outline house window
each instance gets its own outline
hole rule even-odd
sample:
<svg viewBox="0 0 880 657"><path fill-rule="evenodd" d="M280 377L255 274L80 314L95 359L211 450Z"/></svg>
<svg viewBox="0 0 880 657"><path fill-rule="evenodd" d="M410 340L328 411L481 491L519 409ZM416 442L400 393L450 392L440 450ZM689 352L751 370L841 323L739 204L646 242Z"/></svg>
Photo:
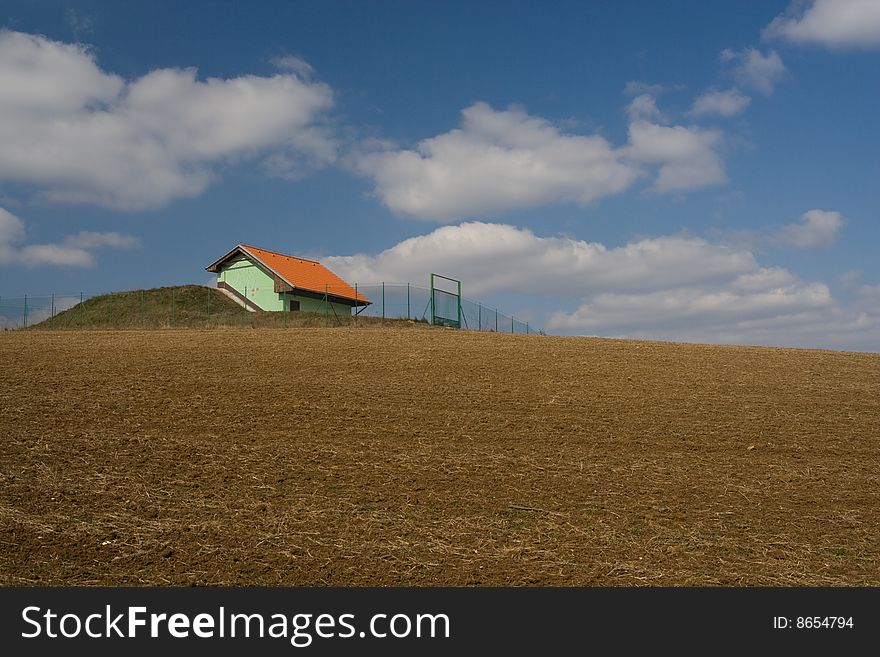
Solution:
<svg viewBox="0 0 880 657"><path fill-rule="evenodd" d="M289 311L299 311L300 309L300 302L292 299L289 302Z"/></svg>

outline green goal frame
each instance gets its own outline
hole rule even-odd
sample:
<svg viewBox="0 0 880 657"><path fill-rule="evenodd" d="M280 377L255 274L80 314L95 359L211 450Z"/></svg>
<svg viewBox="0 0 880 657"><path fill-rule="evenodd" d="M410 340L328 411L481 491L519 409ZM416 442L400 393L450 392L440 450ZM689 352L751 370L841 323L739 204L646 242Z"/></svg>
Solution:
<svg viewBox="0 0 880 657"><path fill-rule="evenodd" d="M445 326L455 328L461 328L462 320L461 295L461 281L459 280L433 273L430 273L430 297L431 323L434 325ZM443 315L438 315L438 308L436 292L455 297L455 317L447 317ZM435 279L440 279L451 282L456 284L456 293L437 288L435 285Z"/></svg>

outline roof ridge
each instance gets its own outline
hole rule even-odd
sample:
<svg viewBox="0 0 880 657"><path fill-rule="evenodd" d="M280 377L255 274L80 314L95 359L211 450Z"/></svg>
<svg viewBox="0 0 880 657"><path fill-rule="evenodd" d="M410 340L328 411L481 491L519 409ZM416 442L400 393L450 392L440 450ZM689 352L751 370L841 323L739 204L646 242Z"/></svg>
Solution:
<svg viewBox="0 0 880 657"><path fill-rule="evenodd" d="M256 246L243 243L239 243L241 247L259 250L279 256L290 258L303 261L317 264L321 264L319 261L289 254L287 254Z"/></svg>

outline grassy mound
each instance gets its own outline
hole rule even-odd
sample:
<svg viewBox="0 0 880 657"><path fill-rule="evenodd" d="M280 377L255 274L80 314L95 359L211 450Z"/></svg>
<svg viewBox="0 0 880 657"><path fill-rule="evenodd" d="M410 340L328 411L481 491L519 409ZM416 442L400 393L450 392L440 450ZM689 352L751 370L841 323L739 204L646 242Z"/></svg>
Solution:
<svg viewBox="0 0 880 657"><path fill-rule="evenodd" d="M393 325L407 324L406 320L396 320L366 317L357 318L301 312L249 312L215 288L192 285L113 293L90 298L32 327L36 329L130 329L153 328L207 328L227 326L261 327L362 326Z"/></svg>

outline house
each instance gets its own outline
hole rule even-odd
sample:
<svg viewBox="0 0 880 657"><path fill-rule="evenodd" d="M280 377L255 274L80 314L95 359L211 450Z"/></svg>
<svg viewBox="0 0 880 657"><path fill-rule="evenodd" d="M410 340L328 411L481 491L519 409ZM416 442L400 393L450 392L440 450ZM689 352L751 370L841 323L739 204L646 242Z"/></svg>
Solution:
<svg viewBox="0 0 880 657"><path fill-rule="evenodd" d="M205 269L217 274L217 287L250 311L299 311L335 314L339 316L350 316L352 308L367 306L371 303L366 297L323 265L318 262L254 247L246 244L240 244Z"/></svg>

